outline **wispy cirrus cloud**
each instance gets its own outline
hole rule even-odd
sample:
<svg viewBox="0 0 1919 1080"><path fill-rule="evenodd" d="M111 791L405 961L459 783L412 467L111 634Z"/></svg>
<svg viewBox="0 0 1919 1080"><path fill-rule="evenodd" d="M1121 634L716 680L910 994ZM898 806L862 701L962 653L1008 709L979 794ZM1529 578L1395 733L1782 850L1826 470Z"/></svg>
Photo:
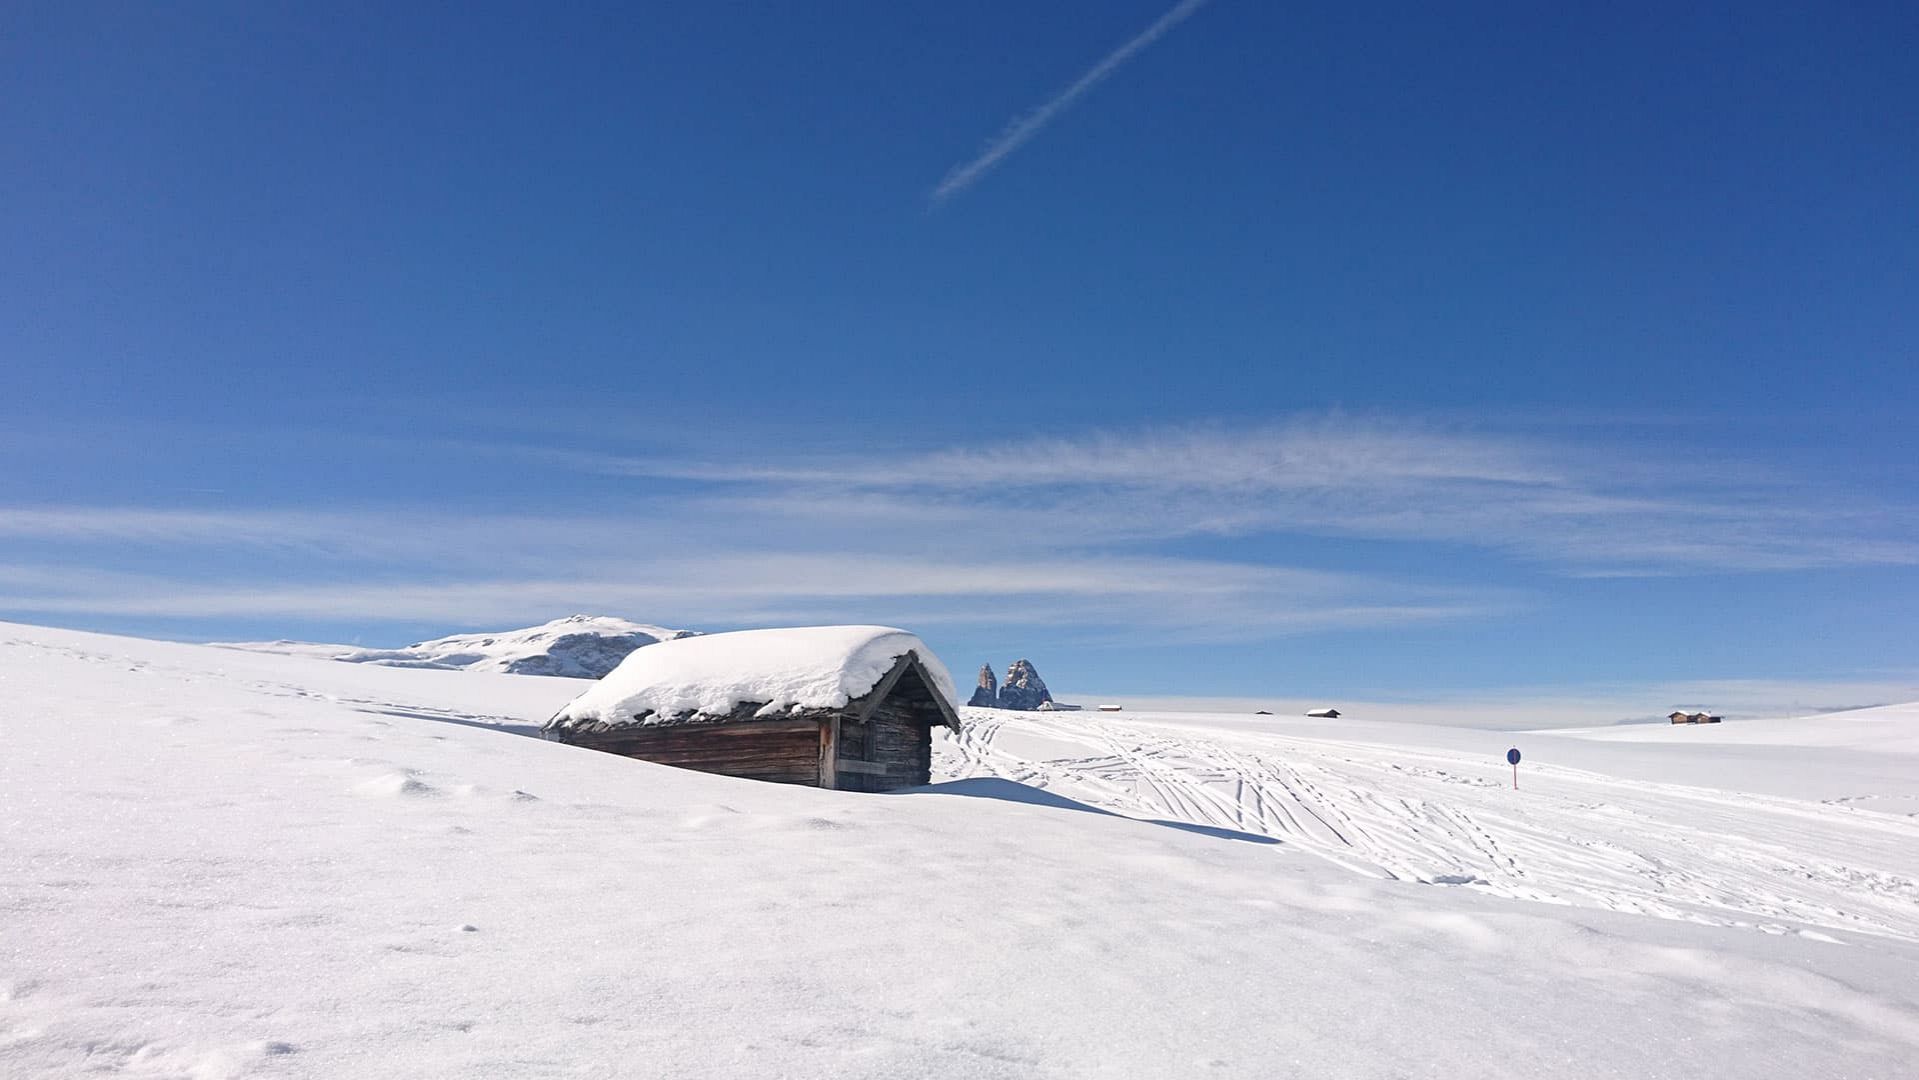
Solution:
<svg viewBox="0 0 1919 1080"><path fill-rule="evenodd" d="M733 452L713 457L485 446L525 470L578 474L553 487L601 491L568 511L463 512L436 504L324 509L0 506L0 612L223 619L266 618L428 622L470 628L591 608L704 626L831 620L1050 627L1087 639L1154 632L1194 640L1255 640L1304 631L1481 618L1534 605L1542 571L1562 577L1681 575L1919 564L1919 520L1911 507L1833 491L1778 471L1389 417L1306 416L1252 428L1186 427L1036 438L900 453Z"/></svg>
<svg viewBox="0 0 1919 1080"><path fill-rule="evenodd" d="M944 202L976 183L1006 158L1037 136L1043 129L1126 63L1203 8L1209 0L1181 0L1142 31L1108 54L1067 87L1010 123L975 156L951 169L933 190L930 197L935 204Z"/></svg>
<svg viewBox="0 0 1919 1080"><path fill-rule="evenodd" d="M843 552L667 553L548 567L545 576L455 576L420 566L337 575L326 581L248 580L218 573L189 583L174 575L92 571L33 564L0 564L0 610L29 614L83 614L202 619L275 617L306 620L435 621L468 626L549 618L553 613L580 610L642 611L663 620L706 625L749 625L773 622L888 621L935 625L993 622L1083 629L1094 635L1127 626L1185 640L1244 639L1310 630L1417 623L1495 613L1516 601L1500 590L1413 585L1364 575L1227 562L1145 556L1006 559Z"/></svg>
<svg viewBox="0 0 1919 1080"><path fill-rule="evenodd" d="M1194 537L1308 536L1467 546L1511 554L1569 577L1616 577L1919 564L1919 508L1862 495L1831 492L1816 479L1749 464L1702 462L1679 449L1596 447L1423 423L1406 417L1308 416L1250 429L1186 428L1036 439L881 457L791 455L777 461L703 461L608 454L580 455L570 465L611 475L696 481L712 488L703 505L797 522L817 518L885 530L919 526L986 531L1019 515L1058 523L1081 544L1140 544Z"/></svg>

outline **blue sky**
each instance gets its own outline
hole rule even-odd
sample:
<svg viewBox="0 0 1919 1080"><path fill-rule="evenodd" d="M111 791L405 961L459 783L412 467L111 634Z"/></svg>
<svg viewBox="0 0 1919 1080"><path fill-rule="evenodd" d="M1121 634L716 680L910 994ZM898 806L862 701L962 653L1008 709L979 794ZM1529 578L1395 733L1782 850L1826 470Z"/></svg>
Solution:
<svg viewBox="0 0 1919 1080"><path fill-rule="evenodd" d="M1919 13L1909 5L1749 5L1727 14L1630 5L1583 13L1516 5L1425 7L1109 2L1044 6L922 4L569 6L9 5L0 32L0 618L193 639L290 636L382 644L589 611L709 629L815 621L888 621L918 629L957 670L1029 655L1061 689L1090 694L1400 696L1599 687L1659 700L1698 679L1769 686L1779 699L1845 705L1919 689L1919 436L1919 142L1910 131Z"/></svg>

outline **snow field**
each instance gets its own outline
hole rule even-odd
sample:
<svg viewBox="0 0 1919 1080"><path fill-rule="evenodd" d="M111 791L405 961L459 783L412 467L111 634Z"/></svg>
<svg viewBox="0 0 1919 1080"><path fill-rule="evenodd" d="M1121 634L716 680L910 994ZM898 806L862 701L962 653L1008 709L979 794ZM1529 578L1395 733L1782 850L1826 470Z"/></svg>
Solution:
<svg viewBox="0 0 1919 1080"><path fill-rule="evenodd" d="M0 624L0 1076L17 1077L1150 1077L1683 1076L1906 1077L1919 1046L1918 948L1899 935L1837 929L1838 943L1577 906L1524 903L1477 888L1438 888L1378 874L1372 847L1341 868L1297 834L1259 835L1251 811L1233 826L1126 820L987 773L886 797L763 785L663 768L518 736L579 689L563 680L362 667ZM1278 753L1221 739L1223 762ZM1434 793L1491 791L1429 775ZM1207 796L1166 792L1197 819ZM1049 731L1043 737L1071 747L1086 733ZM1728 825L1771 820L1734 807ZM1379 858L1414 859L1379 840Z"/></svg>
<svg viewBox="0 0 1919 1080"><path fill-rule="evenodd" d="M1509 769L1491 750L1509 736L1494 735L1483 753L1157 725L1148 717L1124 721L968 709L965 730L940 739L935 767L952 776L1001 776L1130 816L1164 818L1275 837L1351 870L1383 878L1463 887L1512 898L1605 908L1697 922L1827 938L1826 930L1848 930L1919 943L1919 816L1872 813L1844 805L1620 778L1530 759L1522 765L1521 791L1511 790Z"/></svg>

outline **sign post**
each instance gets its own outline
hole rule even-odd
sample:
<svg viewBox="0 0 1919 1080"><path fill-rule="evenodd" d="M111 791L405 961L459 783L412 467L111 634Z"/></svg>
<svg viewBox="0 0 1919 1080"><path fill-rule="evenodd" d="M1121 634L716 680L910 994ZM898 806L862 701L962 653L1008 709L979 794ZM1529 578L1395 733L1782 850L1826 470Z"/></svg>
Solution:
<svg viewBox="0 0 1919 1080"><path fill-rule="evenodd" d="M1517 766L1522 757L1521 753L1516 747L1508 750L1506 757L1513 770L1513 786L1514 790L1518 790L1517 776Z"/></svg>

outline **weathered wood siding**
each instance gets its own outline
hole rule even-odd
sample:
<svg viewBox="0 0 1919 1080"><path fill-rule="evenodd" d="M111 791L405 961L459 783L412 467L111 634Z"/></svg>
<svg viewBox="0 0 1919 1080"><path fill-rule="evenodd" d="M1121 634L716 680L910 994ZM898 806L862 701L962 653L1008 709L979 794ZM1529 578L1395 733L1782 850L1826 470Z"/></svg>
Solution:
<svg viewBox="0 0 1919 1080"><path fill-rule="evenodd" d="M845 762L863 762L870 759L870 730L864 725L856 722L849 716L840 723L840 741L837 748L837 760Z"/></svg>
<svg viewBox="0 0 1919 1080"><path fill-rule="evenodd" d="M930 783L931 725L938 721L938 711L916 679L908 686L903 678L902 686L873 709L866 722L842 721L838 758L835 765L839 789L860 791L884 791Z"/></svg>
<svg viewBox="0 0 1919 1080"><path fill-rule="evenodd" d="M930 783L931 727L956 722L949 704L929 687L911 653L865 697L836 710L817 709L797 714L790 711L777 720L757 717L764 703L741 702L727 714L694 722L642 714L629 724L549 729L549 736L567 743L667 765L751 779L831 787L850 791L886 791Z"/></svg>
<svg viewBox="0 0 1919 1080"><path fill-rule="evenodd" d="M713 773L774 782L813 785L819 784L820 725L813 721L774 721L762 723L692 724L661 727L627 727L604 732L575 734L564 737L569 743L667 765Z"/></svg>

